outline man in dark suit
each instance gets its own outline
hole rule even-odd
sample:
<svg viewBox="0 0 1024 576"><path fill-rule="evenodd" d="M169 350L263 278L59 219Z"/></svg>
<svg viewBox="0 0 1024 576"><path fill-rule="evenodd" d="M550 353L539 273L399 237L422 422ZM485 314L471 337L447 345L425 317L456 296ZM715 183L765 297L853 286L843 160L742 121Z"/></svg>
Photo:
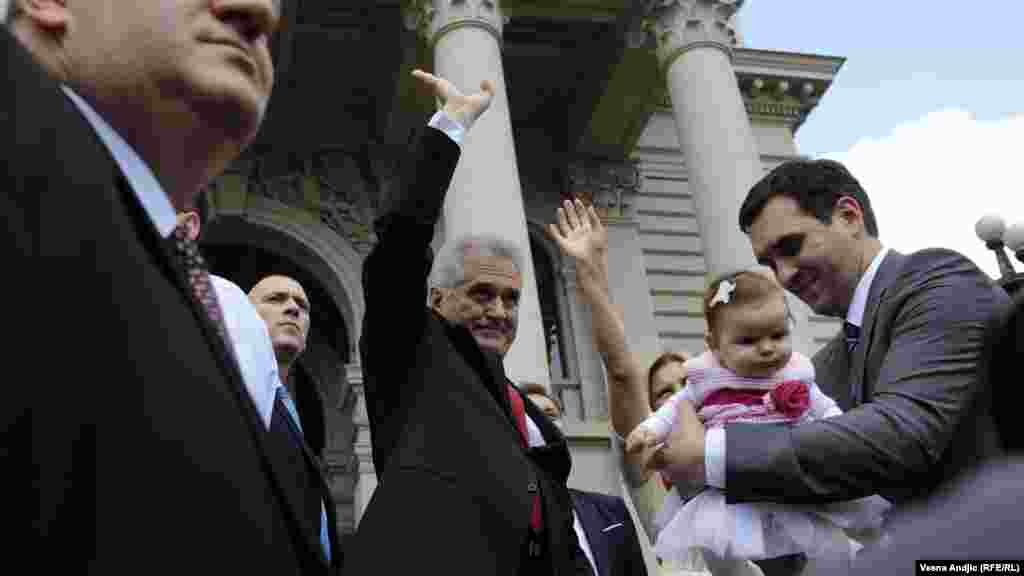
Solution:
<svg viewBox="0 0 1024 576"><path fill-rule="evenodd" d="M194 244L186 235L176 236L174 206L188 206L197 192L251 141L259 127L274 79L267 41L277 25L278 6L270 0L87 2L17 0L17 12L0 33L0 54L6 79L0 89L0 210L7 221L0 235L0 255L13 274L3 286L8 326L19 334L6 340L9 359L26 359L47 354L18 385L10 387L0 409L3 467L16 484L9 497L28 506L12 522L18 532L8 547L11 565L26 563L38 571L76 573L196 573L325 574L339 566L338 554L329 563L318 539L320 519L307 511L309 498L295 469L299 449L274 426L268 431L225 339L222 313Z"/></svg>
<svg viewBox="0 0 1024 576"><path fill-rule="evenodd" d="M977 375L986 323L992 314L1007 303L1007 295L964 256L945 249L929 249L906 255L882 247L868 196L841 164L826 160L789 162L776 168L751 189L740 211L740 227L748 233L758 262L771 268L781 283L819 314L843 318L845 329L814 357L818 384L844 408L845 414L785 430L737 424L705 434L691 407L684 409L674 448L663 454L673 475L724 488L730 502L764 501L814 504L880 494L898 507L927 496L937 485L978 460L999 452L992 415Z"/></svg>
<svg viewBox="0 0 1024 576"><path fill-rule="evenodd" d="M395 209L376 223L378 242L364 264L363 276L366 310L360 345L375 467L379 483L361 519L347 565L355 574L452 573L501 575L588 574L591 570L573 531L572 506L565 483L572 465L564 437L506 378L501 360L515 339L521 278L521 252L502 239L490 237L462 238L447 243L435 261L430 246L446 192L460 153L453 134L429 127L422 137L414 178L404 178L405 190ZM489 103L493 89L488 82L483 93L466 98L446 81L432 80L445 108L431 120L432 127L455 123L466 129Z"/></svg>
<svg viewBox="0 0 1024 576"><path fill-rule="evenodd" d="M1020 535L1024 529L1024 436L1020 422L1017 397L1020 380L1020 363L1024 355L1024 294L1020 294L1011 309L996 315L987 334L981 377L991 382L992 407L999 435L1008 457L990 460L945 485L931 498L893 521L888 547L870 552L857 560L853 574L908 574L920 560L975 560L984 562L1012 559L1020 560Z"/></svg>
<svg viewBox="0 0 1024 576"><path fill-rule="evenodd" d="M647 570L639 540L631 515L622 498L595 492L570 489L574 510L574 527L581 545L597 576L612 576L623 575L646 576ZM550 395L542 385L528 382L520 388L528 397L559 430L563 429L562 418L562 403Z"/></svg>

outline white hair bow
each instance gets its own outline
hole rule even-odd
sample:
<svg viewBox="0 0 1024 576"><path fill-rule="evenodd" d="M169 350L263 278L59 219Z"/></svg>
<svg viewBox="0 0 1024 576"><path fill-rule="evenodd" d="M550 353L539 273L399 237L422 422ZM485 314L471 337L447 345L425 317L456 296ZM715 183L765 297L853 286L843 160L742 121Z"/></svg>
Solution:
<svg viewBox="0 0 1024 576"><path fill-rule="evenodd" d="M735 282L728 280L724 280L719 283L716 293L711 300L709 304L709 308L713 308L717 304L721 303L723 304L728 303L731 299L732 292L735 290L736 286Z"/></svg>

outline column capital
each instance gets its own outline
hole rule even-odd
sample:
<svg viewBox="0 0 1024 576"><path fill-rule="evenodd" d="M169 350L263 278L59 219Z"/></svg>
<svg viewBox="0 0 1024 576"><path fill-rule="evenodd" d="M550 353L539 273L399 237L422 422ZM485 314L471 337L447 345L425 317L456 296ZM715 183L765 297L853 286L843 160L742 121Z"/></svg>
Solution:
<svg viewBox="0 0 1024 576"><path fill-rule="evenodd" d="M493 36L501 47L502 43L502 29L509 19L503 14L498 0L408 0L404 7L406 27L419 33L431 45L436 44L439 39L449 32L464 27L477 27L485 30Z"/></svg>
<svg viewBox="0 0 1024 576"><path fill-rule="evenodd" d="M739 45L739 40L735 17L745 0L649 0L644 21L644 28L653 33L656 43L656 52L660 68L667 71L676 58L691 49L699 47L711 47L720 49L732 59L732 48Z"/></svg>

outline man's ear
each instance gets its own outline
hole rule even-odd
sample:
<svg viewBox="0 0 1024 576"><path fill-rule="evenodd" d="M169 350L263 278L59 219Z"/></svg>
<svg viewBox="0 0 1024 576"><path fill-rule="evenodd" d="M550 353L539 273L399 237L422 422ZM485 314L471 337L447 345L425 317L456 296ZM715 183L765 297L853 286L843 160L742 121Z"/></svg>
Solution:
<svg viewBox="0 0 1024 576"><path fill-rule="evenodd" d="M184 214L184 225L188 238L194 242L198 241L201 230L200 218L197 212L193 211L189 211Z"/></svg>
<svg viewBox="0 0 1024 576"><path fill-rule="evenodd" d="M864 212L859 202L851 196L842 196L837 201L833 213L833 223L838 219L846 226L856 226L862 229L864 228Z"/></svg>
<svg viewBox="0 0 1024 576"><path fill-rule="evenodd" d="M19 12L40 27L54 33L64 34L71 19L71 13L67 6L67 0L9 0L19 7Z"/></svg>

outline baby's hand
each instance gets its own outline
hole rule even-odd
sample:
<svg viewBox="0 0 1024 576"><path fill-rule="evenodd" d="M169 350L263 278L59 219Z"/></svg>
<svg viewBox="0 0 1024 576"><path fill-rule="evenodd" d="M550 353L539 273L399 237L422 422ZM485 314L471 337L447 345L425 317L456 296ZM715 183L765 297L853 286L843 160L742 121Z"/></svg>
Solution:
<svg viewBox="0 0 1024 576"><path fill-rule="evenodd" d="M626 440L625 449L627 453L635 453L640 451L645 448L649 448L653 447L659 442L654 432L643 426L638 426L630 433Z"/></svg>

